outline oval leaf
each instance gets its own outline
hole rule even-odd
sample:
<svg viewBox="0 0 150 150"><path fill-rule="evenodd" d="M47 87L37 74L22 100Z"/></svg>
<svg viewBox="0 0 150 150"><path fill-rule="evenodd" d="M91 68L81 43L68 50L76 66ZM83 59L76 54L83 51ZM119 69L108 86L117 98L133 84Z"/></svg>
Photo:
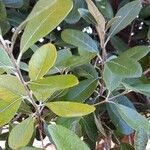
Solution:
<svg viewBox="0 0 150 150"><path fill-rule="evenodd" d="M94 112L95 108L94 106L85 104L72 102L67 102L60 101L56 102L46 103L46 106L50 109L57 115L63 117L78 117L90 114L90 113Z"/></svg>
<svg viewBox="0 0 150 150"><path fill-rule="evenodd" d="M148 140L148 136L146 132L144 131L142 127L139 127L135 134L134 139L134 146L135 150L145 150Z"/></svg>
<svg viewBox="0 0 150 150"><path fill-rule="evenodd" d="M73 45L78 47L79 52L80 54L84 54L88 52L89 54L89 52L93 53L97 53L98 52L98 48L96 42L87 34L77 30L69 29L64 30L61 34L61 37L65 42Z"/></svg>
<svg viewBox="0 0 150 150"><path fill-rule="evenodd" d="M136 111L130 108L123 105L117 104L113 104L116 108L122 119L132 128L136 130L141 126L142 126L145 132L150 133L150 124L148 120L144 117L141 115Z"/></svg>
<svg viewBox="0 0 150 150"><path fill-rule="evenodd" d="M69 91L65 97L65 99L78 102L84 102L87 98L91 97L90 96L94 91L97 86L98 80L99 79L86 79L88 80L84 80L80 82L79 83L79 84L71 89Z"/></svg>
<svg viewBox="0 0 150 150"><path fill-rule="evenodd" d="M22 96L26 96L26 92L23 86L19 80L17 79L18 78L12 75L0 75L0 89L1 89L5 90L4 89L14 94L15 95ZM19 87L19 91L18 89ZM4 94L3 92L2 94Z"/></svg>
<svg viewBox="0 0 150 150"><path fill-rule="evenodd" d="M133 60L128 58L129 59L123 58L121 59L119 58L115 59L114 59L106 63L107 66L111 72L123 78L133 78L140 77L142 74L142 69L141 65L137 62Z"/></svg>
<svg viewBox="0 0 150 150"><path fill-rule="evenodd" d="M26 146L29 142L33 134L34 130L34 119L31 117L28 118L20 123L20 124L15 126L10 133L8 141L9 145L12 149L17 149L21 147Z"/></svg>
<svg viewBox="0 0 150 150"><path fill-rule="evenodd" d="M10 98L6 100L6 99L4 100L0 99L0 117L1 115L0 120L0 127L4 125L10 121L14 116L17 111L18 110L21 103L21 102L20 98L18 98L12 97L10 100ZM6 94L8 93L3 93Z"/></svg>
<svg viewBox="0 0 150 150"><path fill-rule="evenodd" d="M73 131L71 131L68 129L60 125L49 125L47 128L48 131L50 135L56 146L57 150L71 150L69 149L76 150L80 150L78 149L85 150L90 150L88 146L82 141L81 140Z"/></svg>
<svg viewBox="0 0 150 150"><path fill-rule="evenodd" d="M105 83L106 87L109 92L111 92L117 88L121 82L122 78L119 76L118 76L110 71L110 70L107 65L104 66L103 75L103 79Z"/></svg>
<svg viewBox="0 0 150 150"><path fill-rule="evenodd" d="M56 59L56 49L54 45L52 44L47 44L43 46L36 51L31 58L31 60L29 62L29 76L31 80L36 80L42 78L54 64Z"/></svg>
<svg viewBox="0 0 150 150"><path fill-rule="evenodd" d="M45 0L41 0L41 2L37 5L41 7L38 9L43 9L43 11L42 11L28 22L22 37L21 40L21 49L22 53L24 52L37 41L42 37L46 36L51 31L60 24L60 23L67 15L71 9L72 7L72 1L70 0L57 0L53 1ZM37 10L36 6L31 13L33 14L33 13L37 11L36 8ZM45 4L49 5L47 6L49 7L45 7Z"/></svg>
<svg viewBox="0 0 150 150"><path fill-rule="evenodd" d="M142 7L140 2L141 1L137 0L126 4L126 5L119 9L119 10L116 15L116 17L118 17L116 21L115 21L110 29L109 33L109 37L112 37L113 36L123 29L133 21L138 15Z"/></svg>
<svg viewBox="0 0 150 150"><path fill-rule="evenodd" d="M120 56L121 57L131 58L137 61L144 57L145 56L150 52L150 47L146 46L138 46L131 48L122 53Z"/></svg>
<svg viewBox="0 0 150 150"><path fill-rule="evenodd" d="M29 82L28 84L30 88L33 92L36 97L40 100L45 99L52 95L55 92L59 90L63 90L64 89L69 88L78 84L78 80L75 76L71 75L55 75L57 76L52 76L37 80Z"/></svg>

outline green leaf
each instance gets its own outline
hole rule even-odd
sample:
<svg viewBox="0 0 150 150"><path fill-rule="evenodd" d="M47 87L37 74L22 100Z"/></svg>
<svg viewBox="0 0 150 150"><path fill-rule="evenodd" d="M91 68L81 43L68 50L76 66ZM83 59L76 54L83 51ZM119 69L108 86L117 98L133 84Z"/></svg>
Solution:
<svg viewBox="0 0 150 150"><path fill-rule="evenodd" d="M82 77L89 79L94 78L98 78L98 73L94 67L91 63L89 63L84 65L83 65L79 67L73 69L72 71L74 75Z"/></svg>
<svg viewBox="0 0 150 150"><path fill-rule="evenodd" d="M87 116L83 116L85 117L81 119L82 123L84 127L85 131L89 138L90 139L94 142L95 142L98 135L97 129L95 124L93 114L91 114Z"/></svg>
<svg viewBox="0 0 150 150"><path fill-rule="evenodd" d="M30 81L28 84L30 88L38 99L40 100L44 99L43 100L47 98L53 94L54 92L68 88L69 88L78 84L78 80L75 76L71 75L55 75L57 76L52 76L37 80L33 81Z"/></svg>
<svg viewBox="0 0 150 150"><path fill-rule="evenodd" d="M21 103L21 99L14 96L10 97L12 98L9 97L9 99L0 99L0 117L1 115L0 120L0 127L1 127L7 123L13 118L19 107ZM4 93L2 94L6 94L8 93ZM0 92L1 94L1 90Z"/></svg>
<svg viewBox="0 0 150 150"><path fill-rule="evenodd" d="M12 68L11 60L10 59L8 55L5 51L5 50L0 47L0 67L5 68L3 69L8 68Z"/></svg>
<svg viewBox="0 0 150 150"><path fill-rule="evenodd" d="M139 84L134 84L136 85L132 84L134 85L130 84L126 83L127 82L122 82L122 83L126 88L126 89L130 90L143 94L147 96L150 96L150 84L141 84L143 83Z"/></svg>
<svg viewBox="0 0 150 150"><path fill-rule="evenodd" d="M146 46L136 46L134 47L129 49L122 53L120 54L122 55L118 56L123 58L126 57L127 58L131 58L137 61L139 60L145 56L150 52L150 47Z"/></svg>
<svg viewBox="0 0 150 150"><path fill-rule="evenodd" d="M109 33L109 37L112 37L113 36L123 29L133 21L138 15L142 7L140 1L138 0L134 0L136 1L133 1L129 3L126 4L126 5L119 9L119 10L116 15L117 18L118 16L118 18L114 23L110 29Z"/></svg>
<svg viewBox="0 0 150 150"><path fill-rule="evenodd" d="M117 88L121 82L122 78L119 76L118 76L110 71L110 70L107 65L104 66L103 75L103 79L106 85L107 90L110 92L111 92Z"/></svg>
<svg viewBox="0 0 150 150"><path fill-rule="evenodd" d="M36 80L42 78L54 64L56 59L56 49L54 45L52 44L47 44L43 46L36 51L31 58L29 62L29 76L31 80Z"/></svg>
<svg viewBox="0 0 150 150"><path fill-rule="evenodd" d="M144 117L141 115L136 111L128 107L118 104L114 104L114 107L116 107L117 111L120 115L123 120L132 128L136 130L141 126L142 126L145 132L150 133L150 124L148 120Z"/></svg>
<svg viewBox="0 0 150 150"><path fill-rule="evenodd" d="M128 49L128 45L120 38L117 36L115 36L111 38L110 41L112 45L118 52L118 53L123 52Z"/></svg>
<svg viewBox="0 0 150 150"><path fill-rule="evenodd" d="M117 58L115 59L114 59L106 63L107 66L111 72L123 78L133 78L140 77L142 74L142 68L140 64L134 60L129 58L128 59L126 58Z"/></svg>
<svg viewBox="0 0 150 150"><path fill-rule="evenodd" d="M148 140L148 136L146 132L144 131L142 127L139 127L136 132L134 138L134 146L135 150L145 150Z"/></svg>
<svg viewBox="0 0 150 150"><path fill-rule="evenodd" d="M107 136L101 122L100 118L98 119L94 113L94 118L95 124L99 132L105 137Z"/></svg>
<svg viewBox="0 0 150 150"><path fill-rule="evenodd" d="M21 50L22 54L24 52L31 46L40 39L40 38L45 36L50 32L56 27L60 24L60 23L67 15L71 9L72 7L72 1L70 0L58 0L52 1L46 0L42 0L38 2L37 6L34 7L31 13L32 14L39 12L37 13L39 14L35 16L30 20L28 22L22 37L21 40ZM41 9L44 11L38 12L39 7Z"/></svg>
<svg viewBox="0 0 150 150"><path fill-rule="evenodd" d="M112 122L120 133L122 133L126 135L128 135L134 132L132 128L123 120L120 114L119 114L115 105L111 103L109 103L105 106L107 107L107 111ZM128 99L127 97L123 96L119 96L119 97L115 99L115 102L122 105L126 106L130 108L135 109L133 105Z"/></svg>
<svg viewBox="0 0 150 150"><path fill-rule="evenodd" d="M66 18L65 19L66 22L70 24L74 24L78 22L80 19L81 18L79 12L78 13L78 8L80 8L84 7L85 3L84 1L78 0L73 0L73 8Z"/></svg>
<svg viewBox="0 0 150 150"><path fill-rule="evenodd" d="M1 0L0 3L0 22L4 21L7 17L6 9L4 4Z"/></svg>
<svg viewBox="0 0 150 150"><path fill-rule="evenodd" d="M70 89L67 94L64 98L67 100L79 102L83 102L88 98L89 98L96 88L97 87L98 79L92 78L94 79L87 79L80 82L79 83L78 85Z"/></svg>
<svg viewBox="0 0 150 150"><path fill-rule="evenodd" d="M4 95L2 96L5 96L5 93L1 92L3 91L8 91L14 94L15 95L17 95L21 97L22 96L26 96L26 92L23 86L19 80L17 79L18 78L12 75L0 75L0 93Z"/></svg>
<svg viewBox="0 0 150 150"><path fill-rule="evenodd" d="M73 45L78 47L79 53L80 54L82 55L83 53L83 55L90 52L91 53L96 53L98 52L98 48L96 42L87 34L77 30L69 29L64 30L61 34L61 37L65 42Z"/></svg>
<svg viewBox="0 0 150 150"><path fill-rule="evenodd" d="M85 64L89 63L91 59L92 59L96 56L95 55L94 53L89 53L83 56L79 56L71 55L70 52L67 55L66 53L64 57L62 54L62 58L60 54L61 59L57 60L55 66L47 73L50 74L54 74L60 72L62 72L66 70L68 71L71 70L72 72L72 69ZM59 57L60 56L56 57L59 58Z"/></svg>
<svg viewBox="0 0 150 150"><path fill-rule="evenodd" d="M23 121L18 125L17 125L11 130L8 141L9 145L12 149L17 149L21 147L26 146L29 142L33 134L34 130L34 119L31 117L28 118Z"/></svg>
<svg viewBox="0 0 150 150"><path fill-rule="evenodd" d="M113 14L114 15L112 7L109 1L110 0L99 0L101 1L97 0L96 1L96 5L100 11L105 17L109 19L113 18Z"/></svg>
<svg viewBox="0 0 150 150"><path fill-rule="evenodd" d="M80 150L78 149L85 150L90 150L88 146L82 141L80 139L75 133L62 126L58 125L49 125L47 128L50 135L56 146L57 150L71 150L69 149L76 150Z"/></svg>
<svg viewBox="0 0 150 150"><path fill-rule="evenodd" d="M92 16L88 10L83 8L79 8L78 10L82 18L90 24L97 25L97 23L93 16Z"/></svg>
<svg viewBox="0 0 150 150"><path fill-rule="evenodd" d="M73 102L57 101L58 102L54 102L46 103L46 106L50 109L57 115L63 117L78 117L90 114L90 113L94 112L95 108L94 106L80 103Z"/></svg>
<svg viewBox="0 0 150 150"><path fill-rule="evenodd" d="M15 8L21 8L23 5L23 0L3 0L6 6L6 7Z"/></svg>
<svg viewBox="0 0 150 150"><path fill-rule="evenodd" d="M56 124L61 125L64 127L65 127L75 132L75 128L76 124L78 124L81 118L77 117L78 118L68 118L58 117L56 123Z"/></svg>

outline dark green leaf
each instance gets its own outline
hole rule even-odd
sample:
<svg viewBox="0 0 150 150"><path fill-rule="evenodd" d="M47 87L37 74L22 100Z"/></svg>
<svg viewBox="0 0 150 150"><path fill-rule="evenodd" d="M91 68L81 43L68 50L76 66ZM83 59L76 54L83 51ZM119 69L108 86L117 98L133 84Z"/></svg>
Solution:
<svg viewBox="0 0 150 150"><path fill-rule="evenodd" d="M110 29L109 33L109 37L112 37L113 36L123 29L133 21L138 15L142 7L140 1L138 0L134 0L136 1L133 1L129 3L126 4L126 5L119 9L119 10L116 15L117 18L118 16L118 18L115 22Z"/></svg>
<svg viewBox="0 0 150 150"><path fill-rule="evenodd" d="M135 110L125 106L118 104L113 104L114 106L117 110L117 111L120 115L123 120L132 128L136 130L141 126L142 126L145 132L150 133L150 124L148 120L144 117L141 115L136 111Z"/></svg>
<svg viewBox="0 0 150 150"><path fill-rule="evenodd" d="M77 30L69 29L65 29L67 30L64 30L61 34L62 39L66 42L75 46L78 47L79 53L84 55L85 54L90 52L91 53L96 53L98 52L98 48L96 42L87 34Z"/></svg>
<svg viewBox="0 0 150 150"><path fill-rule="evenodd" d="M19 8L23 6L23 0L3 0L6 6L6 7L15 8Z"/></svg>
<svg viewBox="0 0 150 150"><path fill-rule="evenodd" d="M150 47L146 46L136 46L134 47L129 49L123 52L120 56L120 57L125 58L131 58L137 61L144 57L145 56L150 52Z"/></svg>
<svg viewBox="0 0 150 150"><path fill-rule="evenodd" d="M83 8L79 8L78 10L82 18L90 24L97 25L97 23L93 16L92 16L88 10Z"/></svg>
<svg viewBox="0 0 150 150"><path fill-rule="evenodd" d="M80 102L84 102L87 98L89 98L96 88L97 87L98 79L92 78L94 79L87 79L80 82L79 83L78 85L70 89L65 97L65 99L72 101Z"/></svg>
<svg viewBox="0 0 150 150"><path fill-rule="evenodd" d="M78 22L80 19L81 18L79 12L78 13L78 8L80 8L84 7L85 3L84 1L78 0L73 0L73 8L66 18L65 19L66 22L70 24L74 24Z"/></svg>
<svg viewBox="0 0 150 150"><path fill-rule="evenodd" d="M106 64L104 67L103 75L103 79L106 85L107 90L110 92L111 92L117 88L121 82L122 78L119 76L118 76L110 71L110 70Z"/></svg>
<svg viewBox="0 0 150 150"><path fill-rule="evenodd" d="M146 132L143 130L142 126L138 128L135 134L134 139L134 146L135 150L145 150L148 140L148 136Z"/></svg>

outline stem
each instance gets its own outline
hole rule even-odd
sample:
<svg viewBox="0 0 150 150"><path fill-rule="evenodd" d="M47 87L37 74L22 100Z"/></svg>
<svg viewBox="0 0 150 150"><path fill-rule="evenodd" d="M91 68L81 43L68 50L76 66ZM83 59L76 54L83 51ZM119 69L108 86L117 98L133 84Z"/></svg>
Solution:
<svg viewBox="0 0 150 150"><path fill-rule="evenodd" d="M42 130L40 127L41 123L40 124L38 127L39 132L41 141L42 146L43 150L45 148L43 139Z"/></svg>
<svg viewBox="0 0 150 150"><path fill-rule="evenodd" d="M13 47L14 49L14 44L10 45L12 46L10 48L2 37L0 37L0 40L3 45L3 46L5 50L9 56L13 66L15 70L15 74L18 79L22 84L25 90L27 95L31 101L33 106L34 106L34 107L36 111L36 113L38 116L39 117L40 115L38 107L34 100L32 96L32 94L29 89L25 81L24 80L24 79L18 66L14 57L12 53Z"/></svg>

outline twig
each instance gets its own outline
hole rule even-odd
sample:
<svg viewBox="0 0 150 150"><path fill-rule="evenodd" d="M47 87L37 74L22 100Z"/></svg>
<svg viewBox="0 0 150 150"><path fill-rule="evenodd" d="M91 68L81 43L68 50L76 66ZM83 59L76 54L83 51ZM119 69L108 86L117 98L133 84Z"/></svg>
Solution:
<svg viewBox="0 0 150 150"><path fill-rule="evenodd" d="M131 29L128 42L128 46L130 47L130 45L132 37L132 33L134 29L135 20L134 20L131 26Z"/></svg>
<svg viewBox="0 0 150 150"><path fill-rule="evenodd" d="M18 79L22 84L25 90L27 95L31 101L29 101L33 103L32 104L34 107L38 116L40 116L39 110L37 104L36 105L34 98L33 100L32 94L29 89L25 81L24 80L20 70L12 53L14 44L10 45L12 46L7 45L7 44L3 38L4 37L0 36L0 40L5 50L9 56L15 71L15 74Z"/></svg>

